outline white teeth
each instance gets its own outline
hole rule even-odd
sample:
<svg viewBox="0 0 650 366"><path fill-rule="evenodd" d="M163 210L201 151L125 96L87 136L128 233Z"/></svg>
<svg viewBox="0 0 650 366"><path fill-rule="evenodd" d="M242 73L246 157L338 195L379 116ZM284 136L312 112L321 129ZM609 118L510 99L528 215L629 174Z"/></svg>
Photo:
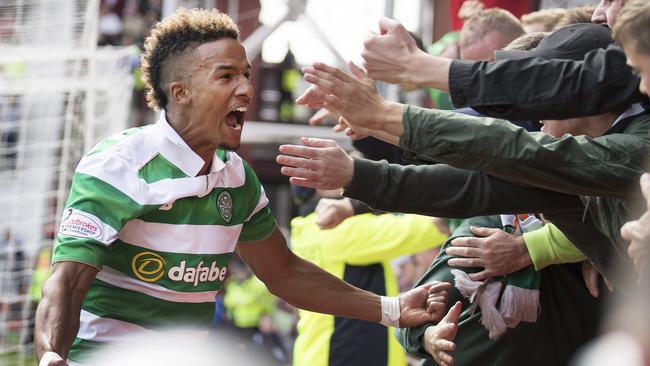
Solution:
<svg viewBox="0 0 650 366"><path fill-rule="evenodd" d="M232 111L239 112L245 112L247 111L247 107L245 106L240 107L236 108Z"/></svg>

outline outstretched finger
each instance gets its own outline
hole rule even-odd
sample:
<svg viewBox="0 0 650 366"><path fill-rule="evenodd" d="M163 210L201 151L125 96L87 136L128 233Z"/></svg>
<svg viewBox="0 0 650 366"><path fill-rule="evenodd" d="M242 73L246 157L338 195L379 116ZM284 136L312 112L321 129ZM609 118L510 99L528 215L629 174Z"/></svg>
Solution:
<svg viewBox="0 0 650 366"><path fill-rule="evenodd" d="M315 160L292 156L286 155L278 155L276 158L276 162L281 165L299 168L304 168L314 170L318 168L318 164Z"/></svg>
<svg viewBox="0 0 650 366"><path fill-rule="evenodd" d="M283 166L280 173L286 176L299 178L313 180L319 180L320 177L319 174L312 170L303 168L298 168Z"/></svg>
<svg viewBox="0 0 650 366"><path fill-rule="evenodd" d="M281 145L278 149L281 153L291 155L307 158L313 159L318 157L318 149L313 147L308 146L294 145L286 144L288 145Z"/></svg>
<svg viewBox="0 0 650 366"><path fill-rule="evenodd" d="M329 110L325 108L320 108L309 120L309 124L312 125L321 125L327 118L331 118L332 114Z"/></svg>
<svg viewBox="0 0 650 366"><path fill-rule="evenodd" d="M312 85L300 96L296 99L296 103L301 105L305 105L310 108L321 108L326 103L326 99L327 93L322 90L315 85ZM321 107L313 107L318 105Z"/></svg>
<svg viewBox="0 0 650 366"><path fill-rule="evenodd" d="M307 146L313 148L338 147L338 145L335 140L307 137L301 137L301 142Z"/></svg>
<svg viewBox="0 0 650 366"><path fill-rule="evenodd" d="M304 80L312 84L317 86L325 92L322 96L322 99L325 104L332 103L331 97L335 96L337 91L339 91L343 82L325 73L309 68L303 68L304 76Z"/></svg>
<svg viewBox="0 0 650 366"><path fill-rule="evenodd" d="M355 63L351 61L347 63L350 70L356 78L362 81L369 79L365 71L355 64Z"/></svg>
<svg viewBox="0 0 650 366"><path fill-rule="evenodd" d="M291 178L289 180L290 184L304 187L308 188L321 189L323 188L321 183L317 181L309 179L294 177L290 177Z"/></svg>
<svg viewBox="0 0 650 366"><path fill-rule="evenodd" d="M348 74L342 70L336 67L331 66L321 62L315 62L312 68L318 71L323 72L344 82L350 82L354 79Z"/></svg>

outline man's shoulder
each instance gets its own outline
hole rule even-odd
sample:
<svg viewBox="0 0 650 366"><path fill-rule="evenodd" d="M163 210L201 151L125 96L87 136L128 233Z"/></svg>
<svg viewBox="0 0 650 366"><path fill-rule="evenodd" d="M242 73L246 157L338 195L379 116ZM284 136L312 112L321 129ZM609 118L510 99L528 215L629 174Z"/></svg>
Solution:
<svg viewBox="0 0 650 366"><path fill-rule="evenodd" d="M627 134L640 134L647 137L650 130L650 110L643 111L644 112L628 117L618 122L625 125L625 127L623 131Z"/></svg>
<svg viewBox="0 0 650 366"><path fill-rule="evenodd" d="M95 145L85 156L89 156L111 150L121 148L127 148L130 146L136 145L151 137L153 125L147 125L145 126L130 128L114 134L105 138Z"/></svg>

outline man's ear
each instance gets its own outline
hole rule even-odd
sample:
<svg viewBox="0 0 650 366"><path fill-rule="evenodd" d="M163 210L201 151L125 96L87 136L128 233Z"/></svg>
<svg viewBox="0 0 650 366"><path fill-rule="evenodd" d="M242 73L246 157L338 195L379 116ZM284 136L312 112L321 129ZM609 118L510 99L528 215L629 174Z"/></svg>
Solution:
<svg viewBox="0 0 650 366"><path fill-rule="evenodd" d="M188 104L191 100L192 95L191 91L186 83L179 81L175 81L170 84L169 88L170 92L170 99L179 104Z"/></svg>

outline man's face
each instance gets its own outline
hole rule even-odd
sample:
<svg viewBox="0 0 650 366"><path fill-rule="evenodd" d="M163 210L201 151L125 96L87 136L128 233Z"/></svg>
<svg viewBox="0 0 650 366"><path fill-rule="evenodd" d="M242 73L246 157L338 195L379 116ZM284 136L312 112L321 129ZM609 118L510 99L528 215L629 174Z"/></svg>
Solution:
<svg viewBox="0 0 650 366"><path fill-rule="evenodd" d="M605 23L612 27L616 24L617 17L621 10L624 4L624 0L601 0L597 7L592 15L591 22L597 24L601 24Z"/></svg>
<svg viewBox="0 0 650 366"><path fill-rule="evenodd" d="M460 48L460 55L462 60L483 61L494 61L494 51L499 50L506 46L509 42L503 34L493 31L487 34L480 40Z"/></svg>
<svg viewBox="0 0 650 366"><path fill-rule="evenodd" d="M624 50L627 57L627 64L637 72L641 79L639 88L640 92L647 95L650 90L650 55L638 52L635 47L628 45L623 45Z"/></svg>
<svg viewBox="0 0 650 366"><path fill-rule="evenodd" d="M562 137L566 134L574 135L580 135L583 133L580 129L580 121L579 117L574 119L560 120L543 120L541 121L543 125L540 131L551 136L558 138Z"/></svg>
<svg viewBox="0 0 650 366"><path fill-rule="evenodd" d="M197 48L193 59L195 63L189 83L189 88L191 92L191 102L189 106L192 110L193 120L200 122L199 130L204 133L206 138L220 147L230 150L235 150L239 147L244 119L244 114L252 98L254 92L250 77L250 64L247 59L244 47L237 40L230 38L224 38L203 44Z"/></svg>

